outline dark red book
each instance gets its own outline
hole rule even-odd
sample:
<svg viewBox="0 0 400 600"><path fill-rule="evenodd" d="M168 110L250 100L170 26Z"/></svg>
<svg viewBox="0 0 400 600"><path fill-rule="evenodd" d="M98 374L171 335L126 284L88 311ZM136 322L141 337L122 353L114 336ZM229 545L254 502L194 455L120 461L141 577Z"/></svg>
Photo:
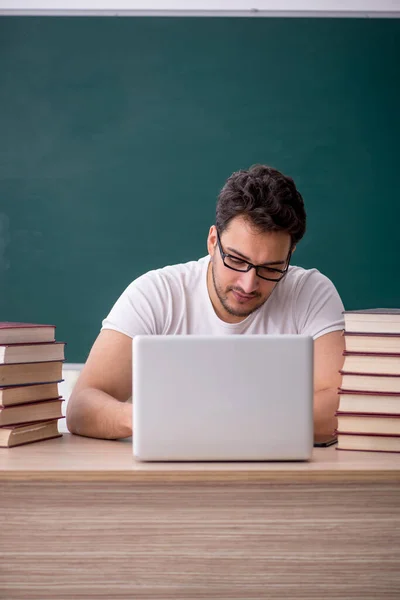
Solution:
<svg viewBox="0 0 400 600"><path fill-rule="evenodd" d="M345 349L348 352L388 354L400 354L400 333L374 333L350 332L346 330L344 333Z"/></svg>
<svg viewBox="0 0 400 600"><path fill-rule="evenodd" d="M396 308L375 308L371 309L344 311L345 328L346 332L382 333L400 334L400 309Z"/></svg>
<svg viewBox="0 0 400 600"><path fill-rule="evenodd" d="M400 308L370 308L366 309L363 309L343 311L343 314L350 314L348 315L355 314L370 315L373 317L376 315L387 315L397 317L400 319Z"/></svg>
<svg viewBox="0 0 400 600"><path fill-rule="evenodd" d="M12 447L46 440L63 436L58 430L58 419L53 419L51 420L43 421L32 423L27 423L16 425L12 425L0 428L0 447Z"/></svg>
<svg viewBox="0 0 400 600"><path fill-rule="evenodd" d="M64 352L65 348L65 342L49 342L39 343L35 342L35 343L24 344L20 343L16 344L4 344L0 345L0 364L11 364L33 362L44 362L58 360L64 360L65 356Z"/></svg>
<svg viewBox="0 0 400 600"><path fill-rule="evenodd" d="M56 398L59 397L58 389L58 385L61 381L39 384L29 384L18 386L8 386L0 387L0 406L8 406L27 403Z"/></svg>
<svg viewBox="0 0 400 600"><path fill-rule="evenodd" d="M339 402L338 412L377 414L400 414L400 393L386 392L375 392L352 390L354 391L338 388Z"/></svg>
<svg viewBox="0 0 400 600"><path fill-rule="evenodd" d="M6 364L0 364L0 387L14 385L19 386L24 384L41 383L48 383L62 380L62 367L63 361L49 361L47 362L26 363Z"/></svg>
<svg viewBox="0 0 400 600"><path fill-rule="evenodd" d="M350 433L354 434L359 433L361 434L396 435L400 436L400 414L370 414L341 412L337 411L336 415L338 420L337 430L342 433Z"/></svg>
<svg viewBox="0 0 400 600"><path fill-rule="evenodd" d="M62 404L65 400L60 397L52 399L5 407L0 407L0 427L11 425L47 420L52 419L57 419L62 417Z"/></svg>
<svg viewBox="0 0 400 600"><path fill-rule="evenodd" d="M364 391L382 393L392 392L396 393L400 393L400 373L388 375L376 373L352 373L341 370L342 380L341 388L350 391Z"/></svg>
<svg viewBox="0 0 400 600"><path fill-rule="evenodd" d="M378 434L368 434L343 432L338 430L336 433L338 439L337 450L367 451L372 452L395 452L400 453L400 436L396 435Z"/></svg>
<svg viewBox="0 0 400 600"><path fill-rule="evenodd" d="M392 374L400 374L400 353L396 354L397 353L378 353L350 352L346 351L342 354L344 355L344 361L342 369L345 372L357 373Z"/></svg>
<svg viewBox="0 0 400 600"><path fill-rule="evenodd" d="M55 325L14 322L0 322L0 344L26 343L39 342L50 342L55 341Z"/></svg>

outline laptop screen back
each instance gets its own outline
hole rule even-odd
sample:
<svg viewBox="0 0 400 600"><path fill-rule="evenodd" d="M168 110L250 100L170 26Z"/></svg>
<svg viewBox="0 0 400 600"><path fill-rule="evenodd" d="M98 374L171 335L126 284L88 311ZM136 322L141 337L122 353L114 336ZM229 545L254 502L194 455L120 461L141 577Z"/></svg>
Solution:
<svg viewBox="0 0 400 600"><path fill-rule="evenodd" d="M133 343L133 450L135 457L141 460L306 460L311 456L313 444L313 341L311 337L299 335L233 335L225 336L137 336Z"/></svg>

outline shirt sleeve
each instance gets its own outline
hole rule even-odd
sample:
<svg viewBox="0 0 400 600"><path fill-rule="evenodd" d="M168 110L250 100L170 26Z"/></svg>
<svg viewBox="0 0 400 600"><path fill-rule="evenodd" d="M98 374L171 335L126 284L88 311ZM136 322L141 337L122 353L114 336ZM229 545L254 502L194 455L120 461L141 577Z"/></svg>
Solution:
<svg viewBox="0 0 400 600"><path fill-rule="evenodd" d="M328 333L344 329L344 319L343 315L344 307L341 299L333 283L325 276L315 269L311 269L300 284L296 297L294 308L297 327L299 333L312 336L314 340Z"/></svg>
<svg viewBox="0 0 400 600"><path fill-rule="evenodd" d="M168 310L167 305L169 294L163 288L161 278L157 278L156 272L149 272L135 280L128 286L118 299L107 316L102 322L102 329L112 329L133 338L137 335L144 335L159 334L163 333L165 319L165 315Z"/></svg>

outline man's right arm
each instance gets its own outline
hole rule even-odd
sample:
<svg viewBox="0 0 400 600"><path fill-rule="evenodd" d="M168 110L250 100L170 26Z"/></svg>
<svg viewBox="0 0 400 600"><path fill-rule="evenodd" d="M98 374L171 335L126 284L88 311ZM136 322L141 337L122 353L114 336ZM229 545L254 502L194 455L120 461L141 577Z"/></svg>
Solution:
<svg viewBox="0 0 400 600"><path fill-rule="evenodd" d="M132 404L126 402L132 395L132 339L128 336L113 330L103 329L94 344L84 367L68 401L66 418L68 430L75 434L91 437L109 439L117 439L132 436Z"/></svg>

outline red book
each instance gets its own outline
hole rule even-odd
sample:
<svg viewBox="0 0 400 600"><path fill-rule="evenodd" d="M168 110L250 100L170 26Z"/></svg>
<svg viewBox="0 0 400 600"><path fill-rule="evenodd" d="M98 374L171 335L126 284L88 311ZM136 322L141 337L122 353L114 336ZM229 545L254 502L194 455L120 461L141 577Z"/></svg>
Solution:
<svg viewBox="0 0 400 600"><path fill-rule="evenodd" d="M5 407L0 407L0 427L10 425L40 421L52 419L57 419L62 417L62 408L63 398L59 397L58 398L23 404Z"/></svg>
<svg viewBox="0 0 400 600"><path fill-rule="evenodd" d="M18 363L14 364L0 364L0 387L5 387L14 385L19 386L26 384L58 382L62 379L62 367L63 361L50 361L48 362Z"/></svg>
<svg viewBox="0 0 400 600"><path fill-rule="evenodd" d="M352 391L339 388L339 403L338 412L377 414L400 414L400 393L395 393L385 392L386 393L352 390Z"/></svg>
<svg viewBox="0 0 400 600"><path fill-rule="evenodd" d="M337 431L338 442L337 449L338 450L369 451L382 452L395 452L400 453L400 436L394 435L387 435L350 433Z"/></svg>
<svg viewBox="0 0 400 600"><path fill-rule="evenodd" d="M400 334L400 309L396 308L374 308L371 309L344 311L345 328L346 332L381 333L396 333Z"/></svg>
<svg viewBox="0 0 400 600"><path fill-rule="evenodd" d="M373 353L351 352L346 351L343 353L344 359L342 370L345 372L358 373L391 374L395 375L400 373L400 354L392 353Z"/></svg>
<svg viewBox="0 0 400 600"><path fill-rule="evenodd" d="M346 351L351 352L389 354L400 354L400 334L396 333L366 333L358 332L358 333L346 331L344 333L345 347Z"/></svg>
<svg viewBox="0 0 400 600"><path fill-rule="evenodd" d="M350 391L364 391L382 393L400 393L400 373L388 375L376 373L352 373L341 370L342 378L341 388Z"/></svg>
<svg viewBox="0 0 400 600"><path fill-rule="evenodd" d="M20 343L16 344L6 344L0 345L0 364L9 364L33 362L44 362L58 360L64 360L65 356L64 352L65 346L65 342L45 342L43 343L34 343L24 344Z"/></svg>
<svg viewBox="0 0 400 600"><path fill-rule="evenodd" d="M58 430L58 419L47 420L34 423L26 423L18 425L12 425L0 428L0 447L12 447L59 437L63 436Z"/></svg>
<svg viewBox="0 0 400 600"><path fill-rule="evenodd" d="M386 414L346 413L338 411L336 414L338 421L337 429L340 433L390 435L400 436L400 414L396 414L392 415Z"/></svg>
<svg viewBox="0 0 400 600"><path fill-rule="evenodd" d="M39 384L30 384L18 386L10 386L0 387L0 406L8 406L50 399L59 397L58 388L58 384L61 380L59 382L55 382Z"/></svg>
<svg viewBox="0 0 400 600"><path fill-rule="evenodd" d="M16 322L0 322L0 344L26 343L39 342L50 342L55 341L55 326L47 324L39 324Z"/></svg>

